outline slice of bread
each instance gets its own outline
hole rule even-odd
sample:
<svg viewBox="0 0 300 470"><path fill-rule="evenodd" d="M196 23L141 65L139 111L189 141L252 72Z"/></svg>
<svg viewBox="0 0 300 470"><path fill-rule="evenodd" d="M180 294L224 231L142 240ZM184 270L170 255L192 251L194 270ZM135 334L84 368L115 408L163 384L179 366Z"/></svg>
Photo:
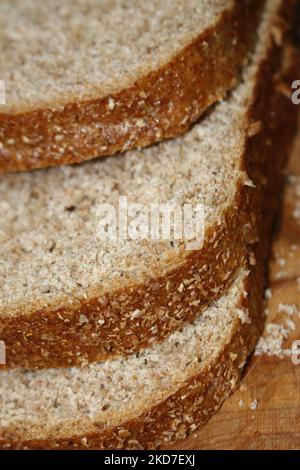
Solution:
<svg viewBox="0 0 300 470"><path fill-rule="evenodd" d="M260 40L251 65L244 73L244 81L228 101L222 103L201 123L197 125L184 137L145 150L128 153L121 159L117 157L73 167L40 171L29 174L7 175L0 180L1 237L0 254L0 272L2 288L0 294L0 339L6 343L7 367L52 367L73 365L102 360L117 354L130 354L164 339L167 335L194 319L210 303L221 296L235 279L237 271L247 258L248 246L261 236L259 226L268 176L274 181L293 136L296 109L282 93L278 84L282 47L272 40L274 33L277 41L284 26L277 16L283 2L270 0L260 31ZM136 242L129 240L110 242L97 239L95 208L101 202L115 204L120 195L126 195L130 201L146 204L170 202L187 203L204 202L206 211L206 226L204 248L187 252L184 243L173 245L166 241L150 241Z"/></svg>
<svg viewBox="0 0 300 470"><path fill-rule="evenodd" d="M0 79L6 84L6 105L0 107L0 171L15 171L78 162L128 149L141 147L184 133L211 104L221 99L236 84L242 66L255 41L255 35L265 0L191 0L185 1L173 0L145 2L141 0L66 0L46 0L39 2L32 0L1 0L0 5Z"/></svg>
<svg viewBox="0 0 300 470"><path fill-rule="evenodd" d="M179 332L174 333L163 342L125 359L119 358L81 368L40 370L35 372L26 370L2 371L0 385L0 448L51 449L96 449L154 449L184 437L209 419L235 387L245 364L248 354L253 350L261 330L263 274L257 265L252 274L242 269L228 293L205 311L204 315L199 317L193 325L189 325Z"/></svg>

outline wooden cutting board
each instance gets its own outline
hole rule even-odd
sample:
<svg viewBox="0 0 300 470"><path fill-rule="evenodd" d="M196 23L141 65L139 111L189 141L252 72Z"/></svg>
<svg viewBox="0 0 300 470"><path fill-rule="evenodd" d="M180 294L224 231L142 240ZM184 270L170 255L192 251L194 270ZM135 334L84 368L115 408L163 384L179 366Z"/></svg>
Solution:
<svg viewBox="0 0 300 470"><path fill-rule="evenodd" d="M300 366L293 363L291 354L282 358L275 356L261 355L252 357L239 390L227 400L221 409L206 426L188 439L176 445L175 449L184 450L208 449L267 450L300 449ZM290 161L289 170L290 177L286 187L283 214L275 240L271 268L270 285L272 296L269 302L267 325L274 324L277 326L267 326L264 338L270 338L270 328L277 331L282 325L288 338L282 344L283 348L290 349L295 340L300 340L300 133L298 143Z"/></svg>

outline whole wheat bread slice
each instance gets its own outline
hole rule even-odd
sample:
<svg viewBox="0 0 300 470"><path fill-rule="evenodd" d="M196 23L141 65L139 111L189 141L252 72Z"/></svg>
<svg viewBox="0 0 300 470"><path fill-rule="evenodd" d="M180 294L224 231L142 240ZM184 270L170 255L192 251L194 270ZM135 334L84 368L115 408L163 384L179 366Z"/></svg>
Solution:
<svg viewBox="0 0 300 470"><path fill-rule="evenodd" d="M260 33L260 41L251 66L244 74L244 82L227 102L220 104L213 113L182 138L139 152L127 153L121 160L117 157L76 167L35 172L31 174L7 175L0 180L1 235L0 260L1 291L0 296L0 339L6 343L7 367L56 367L101 360L117 354L130 354L159 341L195 318L211 302L221 296L234 280L238 269L247 257L247 247L261 236L258 229L266 178L269 173L277 174L292 139L296 109L278 87L282 47L272 40L274 33L277 41L283 28L282 21L278 23L277 14L283 2L269 1ZM204 201L206 208L206 227L204 248L187 253L184 245L172 246L167 242L142 242L105 243L96 239L94 206L101 202L115 202L121 193L127 195L129 200L141 203L175 201L182 203ZM170 166L163 169L167 158ZM284 125L287 132L279 132Z"/></svg>
<svg viewBox="0 0 300 470"><path fill-rule="evenodd" d="M18 370L1 372L0 391L0 448L51 449L96 449L153 449L184 437L208 420L235 387L242 371L247 357L254 347L261 330L262 292L262 274L257 265L251 275L248 270L242 270L227 295L208 308L194 324L186 326L182 331L174 333L163 342L125 359L120 358L82 368L42 370L38 371Z"/></svg>
<svg viewBox="0 0 300 470"><path fill-rule="evenodd" d="M177 0L158 1L126 0L46 0L39 2L32 0L2 0L0 4L0 79L6 84L6 106L0 106L0 171L29 169L78 162L128 149L145 146L184 133L211 104L224 97L227 91L233 87L239 77L241 68L255 41L255 34L265 0L189 0L184 2Z"/></svg>

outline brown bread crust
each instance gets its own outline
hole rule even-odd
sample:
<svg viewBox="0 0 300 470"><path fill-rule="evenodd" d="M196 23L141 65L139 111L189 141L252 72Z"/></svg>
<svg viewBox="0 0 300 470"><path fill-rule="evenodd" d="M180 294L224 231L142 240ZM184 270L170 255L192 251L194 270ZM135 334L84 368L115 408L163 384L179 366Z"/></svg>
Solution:
<svg viewBox="0 0 300 470"><path fill-rule="evenodd" d="M167 64L146 76L140 77L131 87L100 99L78 102L71 102L65 106L55 103L45 109L26 110L13 113L0 112L0 171L20 171L72 163L77 163L97 157L110 155L130 149L144 146L183 134L205 111L211 104L221 99L236 83L245 60L255 41L255 34L261 15L265 0L234 0L233 7L224 13L217 24L207 30L189 44ZM109 105L115 103L114 109Z"/></svg>
<svg viewBox="0 0 300 470"><path fill-rule="evenodd" d="M20 311L16 316L2 318L0 325L0 338L5 341L7 352L7 367L26 367L31 368L62 367L104 360L118 354L127 355L140 350L157 341L161 341L172 332L193 321L209 303L223 295L234 279L237 270L247 258L248 246L259 238L257 228L261 219L271 218L277 200L270 196L266 183L268 175L278 189L280 170L293 138L296 110L292 104L282 93L282 87L276 74L280 67L282 47L274 43L268 59L261 68L248 118L249 134L245 149L244 166L250 178L254 181L256 188L240 185L235 203L225 215L224 225L213 228L202 250L193 252L173 272L155 279L108 294L106 299L93 298L84 300L74 308L38 311ZM256 122L260 122L260 132L254 136L252 130ZM141 310L143 315L133 318L132 313ZM267 232L263 236L267 249L269 237ZM267 201L274 201L266 206L263 216L261 209ZM83 325L80 320L82 314L86 320Z"/></svg>

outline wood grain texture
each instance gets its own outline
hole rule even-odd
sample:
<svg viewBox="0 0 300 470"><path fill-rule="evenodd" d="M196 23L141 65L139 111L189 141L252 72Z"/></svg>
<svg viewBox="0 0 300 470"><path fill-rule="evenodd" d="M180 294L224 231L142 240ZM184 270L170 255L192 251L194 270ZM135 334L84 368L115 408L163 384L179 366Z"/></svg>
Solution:
<svg viewBox="0 0 300 470"><path fill-rule="evenodd" d="M300 449L300 365L294 365L291 356L281 358L274 356L261 355L252 357L239 390L225 403L220 412L215 415L207 425L188 439L177 444L174 448L191 450L202 449L269 450ZM289 174L293 176L288 179L285 192L283 217L279 221L275 238L270 274L270 284L272 295L268 307L269 311L266 328L268 324L272 323L286 327L286 320L292 320L295 324L295 330L290 332L288 337L283 344L283 349L290 349L295 339L300 341L300 215L297 219L295 210L300 207L300 130L299 139L289 165ZM279 311L281 305L298 307L298 314L291 316ZM256 409L251 409L255 404L257 400Z"/></svg>

